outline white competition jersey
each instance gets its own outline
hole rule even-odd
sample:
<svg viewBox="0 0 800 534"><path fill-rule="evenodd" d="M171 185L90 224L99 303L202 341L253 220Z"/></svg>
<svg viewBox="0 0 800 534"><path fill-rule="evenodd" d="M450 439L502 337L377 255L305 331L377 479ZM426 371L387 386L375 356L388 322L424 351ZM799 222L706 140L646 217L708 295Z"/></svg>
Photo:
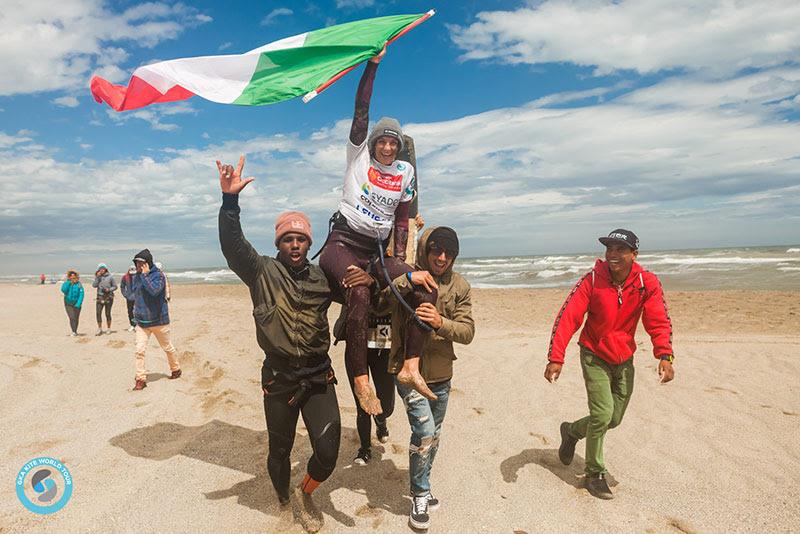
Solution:
<svg viewBox="0 0 800 534"><path fill-rule="evenodd" d="M376 237L376 230L380 231L381 239L387 239L394 224L394 213L400 202L406 202L414 199L414 185L415 175L413 166L408 162L396 160L390 165L386 166L371 158L366 141L357 147L348 140L347 147L347 165L344 182L342 199L339 206L339 210L347 220L350 227L361 234L372 237Z"/></svg>

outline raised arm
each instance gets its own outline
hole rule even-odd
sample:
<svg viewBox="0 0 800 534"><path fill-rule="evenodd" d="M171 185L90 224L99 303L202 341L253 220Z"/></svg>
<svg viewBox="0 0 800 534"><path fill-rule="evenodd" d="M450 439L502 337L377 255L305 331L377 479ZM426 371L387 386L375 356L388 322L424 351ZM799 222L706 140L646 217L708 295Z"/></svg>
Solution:
<svg viewBox="0 0 800 534"><path fill-rule="evenodd" d="M385 54L385 47L379 54L368 61L360 80L356 94L354 114L349 137L350 141L353 145L359 146L366 140L368 131L369 119L369 109L375 75L378 67L379 63Z"/></svg>
<svg viewBox="0 0 800 534"><path fill-rule="evenodd" d="M218 161L216 162L220 175L220 185L223 196L223 200L219 215L219 236L221 248L228 265L244 283L250 286L254 283L258 270L260 255L244 237L240 222L238 199L239 194L247 184L253 181L252 177L242 180L241 175L245 160L244 154L242 155L236 168L230 165L223 165Z"/></svg>

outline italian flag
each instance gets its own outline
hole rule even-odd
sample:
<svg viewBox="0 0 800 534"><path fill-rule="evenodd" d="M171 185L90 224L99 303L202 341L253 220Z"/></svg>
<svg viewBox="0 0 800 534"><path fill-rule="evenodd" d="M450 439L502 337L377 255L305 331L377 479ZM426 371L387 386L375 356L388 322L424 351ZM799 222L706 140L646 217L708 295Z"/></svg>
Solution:
<svg viewBox="0 0 800 534"><path fill-rule="evenodd" d="M174 59L137 68L132 75L127 87L113 84L95 75L90 82L91 92L97 102L105 102L116 111L137 109L151 104L184 100L196 95L214 102L241 105L267 105L303 95L306 102L365 60L379 53L382 48L435 14L432 10L423 14L387 16L342 24L285 38L265 45L240 55L224 55Z"/></svg>

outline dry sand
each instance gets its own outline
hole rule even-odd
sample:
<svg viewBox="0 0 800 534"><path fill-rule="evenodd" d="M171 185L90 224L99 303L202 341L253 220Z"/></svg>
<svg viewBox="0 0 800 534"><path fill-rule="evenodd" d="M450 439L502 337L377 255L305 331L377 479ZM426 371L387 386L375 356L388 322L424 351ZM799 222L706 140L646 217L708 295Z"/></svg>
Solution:
<svg viewBox="0 0 800 534"><path fill-rule="evenodd" d="M443 438L432 476L433 489L444 505L432 515L431 532L787 532L800 530L800 449L797 436L800 419L800 294L757 292L668 293L675 330L676 381L659 386L647 336L640 330L636 390L623 424L608 434L605 449L616 500L599 502L581 488L582 444L569 468L557 462L558 423L585 415L586 404L576 346L571 344L561 381L551 386L542 377L551 324L566 290L481 290L473 292L477 334L471 346L460 346ZM291 511L279 507L265 471L266 437L259 383L261 356L256 344L247 290L242 286L174 286L171 308L173 338L185 371L180 381L166 380L166 359L153 340L148 351L149 387L133 393L133 334L126 332L123 300L115 302L116 333L96 338L91 297L81 318L81 337L71 339L57 286L4 286L0 287L0 403L3 426L0 449L4 458L0 486L0 532L296 532ZM353 401L346 380L338 388L343 427L339 466L314 496L325 515L325 532L408 532L408 424L400 401L390 423L391 440L385 445L373 443L374 459L367 467L350 466L357 447ZM37 516L24 509L14 494L15 473L27 460L50 455L67 464L74 479L74 496L65 508L50 516ZM301 423L293 455L293 483L300 480L311 449ZM342 346L332 348L335 369L343 378Z"/></svg>

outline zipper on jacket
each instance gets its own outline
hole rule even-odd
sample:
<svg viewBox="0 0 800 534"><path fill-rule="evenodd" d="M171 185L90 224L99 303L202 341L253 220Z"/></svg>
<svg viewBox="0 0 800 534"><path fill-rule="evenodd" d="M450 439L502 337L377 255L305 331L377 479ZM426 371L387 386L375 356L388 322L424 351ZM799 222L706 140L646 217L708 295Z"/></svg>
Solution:
<svg viewBox="0 0 800 534"><path fill-rule="evenodd" d="M618 302L618 307L621 307L623 303L622 292L622 284L616 286L617 290Z"/></svg>

